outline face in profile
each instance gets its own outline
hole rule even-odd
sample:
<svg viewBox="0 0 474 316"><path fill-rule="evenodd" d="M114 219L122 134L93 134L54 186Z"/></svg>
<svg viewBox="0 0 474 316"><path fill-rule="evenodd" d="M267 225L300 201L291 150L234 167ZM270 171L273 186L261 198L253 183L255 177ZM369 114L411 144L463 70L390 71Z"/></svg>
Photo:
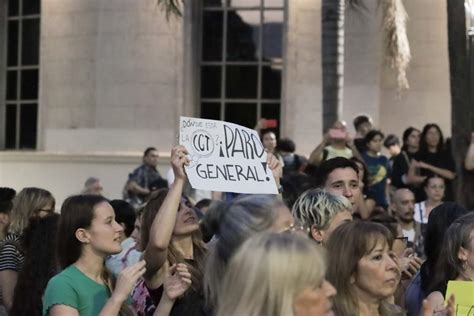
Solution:
<svg viewBox="0 0 474 316"><path fill-rule="evenodd" d="M345 210L347 211L343 211L336 214L330 223L329 227L324 231L323 237L322 241L323 245L326 244L327 241L335 229L341 225L345 223L349 222L353 220L352 212L349 210Z"/></svg>
<svg viewBox="0 0 474 316"><path fill-rule="evenodd" d="M392 247L392 250L396 256L400 258L404 252L407 248L407 238L404 237L402 228L398 223L397 226L397 236L395 236Z"/></svg>
<svg viewBox="0 0 474 316"><path fill-rule="evenodd" d="M199 224L197 216L190 202L186 199L182 199L177 215L174 229L173 234L177 236L188 235L193 233L199 229Z"/></svg>
<svg viewBox="0 0 474 316"><path fill-rule="evenodd" d="M359 180L358 175L354 169L350 168L337 168L332 171L328 176L325 185L324 189L329 193L338 196L343 196L347 198L351 203L353 207L353 211L355 211L357 207L357 203L361 196L361 192Z"/></svg>
<svg viewBox="0 0 474 316"><path fill-rule="evenodd" d="M141 221L142 217L140 216L138 217L137 215L137 217L134 224L134 229L130 237L133 239L139 249L141 249L140 239L141 233Z"/></svg>
<svg viewBox="0 0 474 316"><path fill-rule="evenodd" d="M94 217L89 228L84 229L88 243L94 251L106 255L116 254L122 251L121 240L120 236L123 230L122 226L115 221L115 215L113 209L109 203L105 202L101 202L94 207Z"/></svg>
<svg viewBox="0 0 474 316"><path fill-rule="evenodd" d="M332 308L332 298L336 293L335 289L328 281L324 280L319 286L306 288L300 293L296 296L294 302L294 306L295 316L301 316L324 315L328 316L333 315Z"/></svg>
<svg viewBox="0 0 474 316"><path fill-rule="evenodd" d="M387 242L383 237L379 237L374 247L358 261L356 272L351 276L351 285L355 293L359 297L369 297L378 300L383 300L388 298L394 294L398 286L400 279L400 273L396 259L396 255L391 251Z"/></svg>

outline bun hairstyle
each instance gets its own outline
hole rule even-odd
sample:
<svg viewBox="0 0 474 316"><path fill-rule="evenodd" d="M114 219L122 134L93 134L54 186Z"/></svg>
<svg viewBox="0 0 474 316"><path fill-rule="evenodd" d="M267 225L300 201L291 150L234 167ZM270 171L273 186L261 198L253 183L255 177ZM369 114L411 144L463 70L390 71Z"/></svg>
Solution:
<svg viewBox="0 0 474 316"><path fill-rule="evenodd" d="M204 287L207 303L211 306L217 306L218 296L222 292L221 285L228 262L232 256L244 241L255 234L269 230L272 226L277 218L280 207L286 207L281 200L269 195L253 195L238 198L229 203L219 203L212 207L218 208L212 211L213 215L207 225L209 232L216 236L216 240L210 249L206 264L204 276Z"/></svg>

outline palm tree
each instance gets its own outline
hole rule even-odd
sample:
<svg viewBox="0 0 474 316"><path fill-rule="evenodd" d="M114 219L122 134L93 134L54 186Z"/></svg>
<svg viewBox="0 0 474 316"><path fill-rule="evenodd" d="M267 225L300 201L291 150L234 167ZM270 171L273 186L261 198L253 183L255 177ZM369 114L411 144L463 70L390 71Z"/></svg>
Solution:
<svg viewBox="0 0 474 316"><path fill-rule="evenodd" d="M163 9L166 13L167 18L168 18L172 15L177 16L182 16L181 7L183 3L184 0L157 0L157 5Z"/></svg>
<svg viewBox="0 0 474 316"><path fill-rule="evenodd" d="M322 57L323 89L323 132L327 130L335 121L340 119L343 107L344 55L344 26L345 4L348 3L348 8L357 11L362 11L366 9L362 0L322 0ZM406 32L406 25L407 15L402 0L379 0L383 11L383 26L385 34L386 49L385 50L391 67L396 71L399 90L408 89L409 85L406 76L406 71L411 58L410 49Z"/></svg>
<svg viewBox="0 0 474 316"><path fill-rule="evenodd" d="M342 114L343 105L344 59L344 32L345 0L323 0L322 3L322 58L323 108L323 132L327 131L335 121L339 120ZM355 4L353 0L351 4Z"/></svg>
<svg viewBox="0 0 474 316"><path fill-rule="evenodd" d="M473 189L473 176L467 177L463 174L462 161L466 153L470 133L474 128L474 118L472 100L470 93L470 87L474 79L468 71L469 67L466 37L466 21L465 0L449 0L447 3L448 21L447 25L448 29L448 44L450 73L452 128L452 152L455 159L457 172L458 176L456 190L457 200L465 202L468 194L472 194L461 189L461 187ZM474 52L470 52L472 57ZM474 47L469 48L474 50Z"/></svg>

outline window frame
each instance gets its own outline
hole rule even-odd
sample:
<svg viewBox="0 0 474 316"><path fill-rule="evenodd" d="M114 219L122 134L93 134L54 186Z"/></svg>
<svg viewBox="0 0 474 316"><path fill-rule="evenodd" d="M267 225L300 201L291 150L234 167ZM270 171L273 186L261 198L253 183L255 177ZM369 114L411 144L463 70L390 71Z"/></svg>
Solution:
<svg viewBox="0 0 474 316"><path fill-rule="evenodd" d="M23 4L24 0L18 0L18 15L10 17L9 14L8 0L0 2L3 7L3 11L2 22L4 26L4 32L0 35L0 39L4 44L2 47L0 66L1 75L0 76L0 83L2 86L0 90L0 99L1 97L0 109L2 119L0 119L0 149L7 150L37 150L39 142L39 113L40 107L39 103L40 67L40 49L41 27L41 2L40 5L40 12L37 14L23 14ZM22 54L23 48L23 25L25 20L38 20L38 62L34 65L23 65L23 58ZM23 106L32 104L36 104L36 120L35 143L34 147L21 147L21 113ZM36 70L38 74L37 83L37 97L34 99L23 99L21 95L22 73L25 70ZM17 36L18 40L17 53L17 64L14 66L8 66L8 31L10 21L18 21L18 32ZM13 148L7 148L6 131L7 124L6 120L7 106L14 106L16 109L15 143ZM9 71L14 71L16 74L16 98L7 100L7 76Z"/></svg>
<svg viewBox="0 0 474 316"><path fill-rule="evenodd" d="M218 103L220 108L220 120L225 120L226 107L228 103L256 103L257 123L261 118L262 104L279 104L278 130L280 134L283 129L283 119L286 106L285 97L287 58L286 59L287 47L287 34L289 19L289 0L283 0L283 6L271 6L265 7L264 0L260 0L260 5L249 7L229 6L223 3L221 7L204 7L203 1L200 1L199 14L199 21L197 25L199 29L196 58L197 63L196 80L196 84L197 114L202 118L202 103ZM230 61L226 60L228 21L228 11L256 11L260 13L260 23L258 38L258 48L260 51L256 61ZM256 98L226 98L226 67L236 65L240 66L251 65L257 67L257 94ZM202 56L204 13L206 11L223 12L222 56L220 61L204 61ZM265 13L271 11L279 11L283 13L282 37L281 41L282 49L281 61L277 62L263 60L263 27ZM219 66L221 71L220 78L221 89L219 98L203 98L201 94L202 89L201 74L203 66ZM280 98L276 99L270 98L262 98L262 86L263 68L266 66L276 66L281 67L281 79Z"/></svg>

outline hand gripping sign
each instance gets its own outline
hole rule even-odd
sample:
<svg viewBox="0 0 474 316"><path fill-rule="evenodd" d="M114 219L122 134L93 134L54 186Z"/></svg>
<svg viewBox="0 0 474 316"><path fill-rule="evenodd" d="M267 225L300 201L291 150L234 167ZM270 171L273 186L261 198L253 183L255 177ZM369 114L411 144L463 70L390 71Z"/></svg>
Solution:
<svg viewBox="0 0 474 316"><path fill-rule="evenodd" d="M191 162L186 171L191 186L195 189L226 192L270 194L278 194L277 187L271 171L267 166L267 155L256 131L236 124L221 121L184 117L180 117L179 144L185 146L189 153Z"/></svg>
<svg viewBox="0 0 474 316"><path fill-rule="evenodd" d="M455 307L454 316L474 316L474 282L470 281L450 281L449 280L445 297L447 302L452 293L455 297Z"/></svg>

